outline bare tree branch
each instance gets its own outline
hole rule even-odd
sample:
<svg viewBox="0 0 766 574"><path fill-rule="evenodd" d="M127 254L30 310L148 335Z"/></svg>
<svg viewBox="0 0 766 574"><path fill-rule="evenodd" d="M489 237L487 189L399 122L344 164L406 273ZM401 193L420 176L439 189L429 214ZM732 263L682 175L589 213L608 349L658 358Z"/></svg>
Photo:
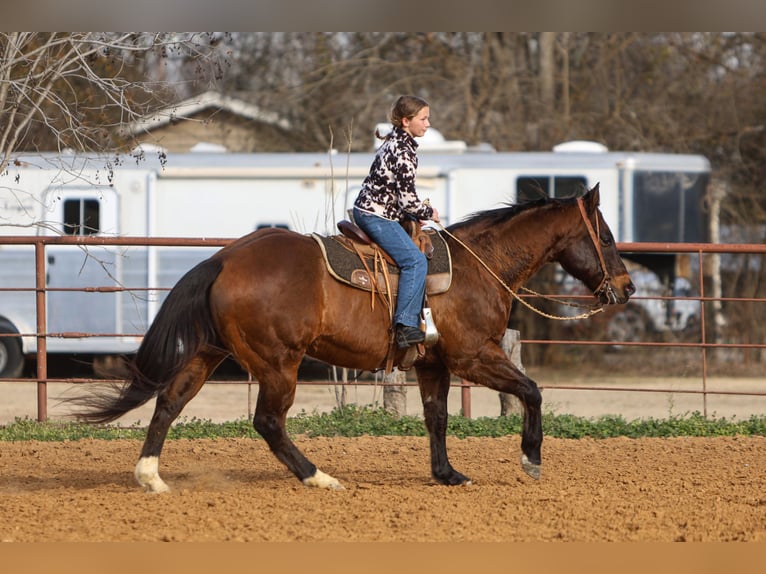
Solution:
<svg viewBox="0 0 766 574"><path fill-rule="evenodd" d="M124 147L131 142L122 141L115 127L143 116L150 110L175 99L173 87L188 86L189 79L180 75L172 82L162 72L172 63L196 62L197 80L205 81L219 73L221 58L212 35L192 33L21 33L0 33L0 53L4 54L0 67L0 110L2 117L0 128L0 171L4 170L13 152L70 148L80 151L107 151Z"/></svg>

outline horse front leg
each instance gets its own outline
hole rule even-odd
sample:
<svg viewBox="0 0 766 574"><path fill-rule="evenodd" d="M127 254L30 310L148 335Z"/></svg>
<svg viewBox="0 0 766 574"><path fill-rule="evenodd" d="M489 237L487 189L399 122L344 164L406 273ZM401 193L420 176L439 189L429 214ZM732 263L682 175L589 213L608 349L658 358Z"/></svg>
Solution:
<svg viewBox="0 0 766 574"><path fill-rule="evenodd" d="M446 446L446 435L448 416L447 402L450 385L450 372L442 365L416 366L417 377L422 400L425 424L429 434L430 444L431 469L433 478L441 484L450 485L471 485L471 480L453 468L449 461Z"/></svg>
<svg viewBox="0 0 766 574"><path fill-rule="evenodd" d="M542 406L542 396L536 383L513 365L501 347L485 346L479 356L469 361L462 362L453 369L454 373L465 379L498 391L516 396L524 407L521 447L521 465L524 472L534 479L539 479L541 472L541 447L543 438L541 404Z"/></svg>

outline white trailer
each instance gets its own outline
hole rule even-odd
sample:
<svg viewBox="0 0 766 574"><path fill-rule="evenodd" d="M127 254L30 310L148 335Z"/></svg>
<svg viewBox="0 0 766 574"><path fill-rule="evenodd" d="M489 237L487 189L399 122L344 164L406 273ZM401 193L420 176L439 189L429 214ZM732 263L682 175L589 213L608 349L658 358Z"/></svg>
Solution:
<svg viewBox="0 0 766 574"><path fill-rule="evenodd" d="M35 274L33 246L3 244L3 236L87 235L100 237L199 238L237 238L261 227L281 226L300 232L334 233L336 221L345 217L372 162L372 153L293 153L259 154L209 153L164 154L147 152L143 160L127 157L83 158L68 154L18 156L0 179L0 332L14 337L0 337L0 377L18 377L25 357L36 352ZM603 214L620 242L646 241L697 242L706 240L707 226L703 205L711 166L704 157L693 155L595 151L591 144L570 143L557 151L511 153L483 152L436 153L420 150L418 192L437 206L445 226L471 213L543 194L560 197L600 182ZM111 334L117 336L53 337L46 340L48 353L107 355L130 354L136 350L165 293L151 290L172 287L182 274L218 248L198 247L52 245L46 248L47 333ZM131 287L135 292L81 292L74 287Z"/></svg>

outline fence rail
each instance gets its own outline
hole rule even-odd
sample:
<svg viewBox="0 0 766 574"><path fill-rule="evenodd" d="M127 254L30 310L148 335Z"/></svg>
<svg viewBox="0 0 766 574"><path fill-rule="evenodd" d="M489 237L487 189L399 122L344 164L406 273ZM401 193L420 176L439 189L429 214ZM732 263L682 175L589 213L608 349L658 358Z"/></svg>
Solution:
<svg viewBox="0 0 766 574"><path fill-rule="evenodd" d="M723 341L709 325L710 319L720 320L724 304L729 309L742 304L763 304L766 300L750 293L746 296L724 295L722 291L716 292L715 282L710 287L710 262L705 258L749 256L762 257L766 252L765 245L733 244L623 243L617 245L623 255L638 254L685 254L692 257L692 268L696 268L696 294L689 297L656 297L654 299L698 301L701 309L697 335L692 341L619 341L620 348L669 348L693 350L699 353L698 364L699 389L640 388L613 386L549 385L542 388L587 392L594 391L613 391L647 393L688 393L701 394L704 402L704 413L707 417L707 396L715 395L766 396L765 390L751 391L711 390L707 385L711 350L746 352L753 351L765 355L766 343L749 341L750 332L740 333L741 340ZM46 332L46 297L49 292L74 290L99 293L124 291L133 292L160 291L169 287L95 285L82 288L51 288L46 286L46 248L52 245L101 246L222 247L233 240L224 238L155 238L70 236L62 237L13 236L0 238L0 245L34 245L35 275L35 287L3 287L0 291L0 303L6 291L34 291L36 303L35 333L19 333L23 336L36 337L36 377L13 380L35 383L37 387L37 419L44 422L48 417L47 385L52 382L89 383L96 379L56 379L48 377L48 358L47 343L50 338L119 337L141 337L143 333L124 333ZM578 339L526 339L522 337L521 343L525 346L604 347L614 348L616 342L612 340ZM453 385L460 388L462 411L465 416L471 417L471 389L476 386L468 380L455 381ZM344 384L353 385L368 384L361 380L347 383L327 382L323 384ZM758 258L757 268L760 277L766 276L761 267L763 260ZM251 384L255 381L215 381L236 384ZM317 384L317 382L299 381L299 384Z"/></svg>

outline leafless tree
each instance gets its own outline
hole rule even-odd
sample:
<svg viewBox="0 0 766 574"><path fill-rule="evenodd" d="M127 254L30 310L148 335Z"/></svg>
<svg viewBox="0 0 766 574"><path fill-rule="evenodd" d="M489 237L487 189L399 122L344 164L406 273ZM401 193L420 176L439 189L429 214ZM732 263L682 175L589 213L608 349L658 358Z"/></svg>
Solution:
<svg viewBox="0 0 766 574"><path fill-rule="evenodd" d="M200 82L221 77L224 63L216 49L218 37L210 34L82 33L38 33L0 32L0 171L4 170L13 152L70 148L79 151L107 151L120 148L129 143L121 140L119 126L140 117L154 107L178 100L178 92L192 82ZM193 74L183 74L183 66L193 67Z"/></svg>

